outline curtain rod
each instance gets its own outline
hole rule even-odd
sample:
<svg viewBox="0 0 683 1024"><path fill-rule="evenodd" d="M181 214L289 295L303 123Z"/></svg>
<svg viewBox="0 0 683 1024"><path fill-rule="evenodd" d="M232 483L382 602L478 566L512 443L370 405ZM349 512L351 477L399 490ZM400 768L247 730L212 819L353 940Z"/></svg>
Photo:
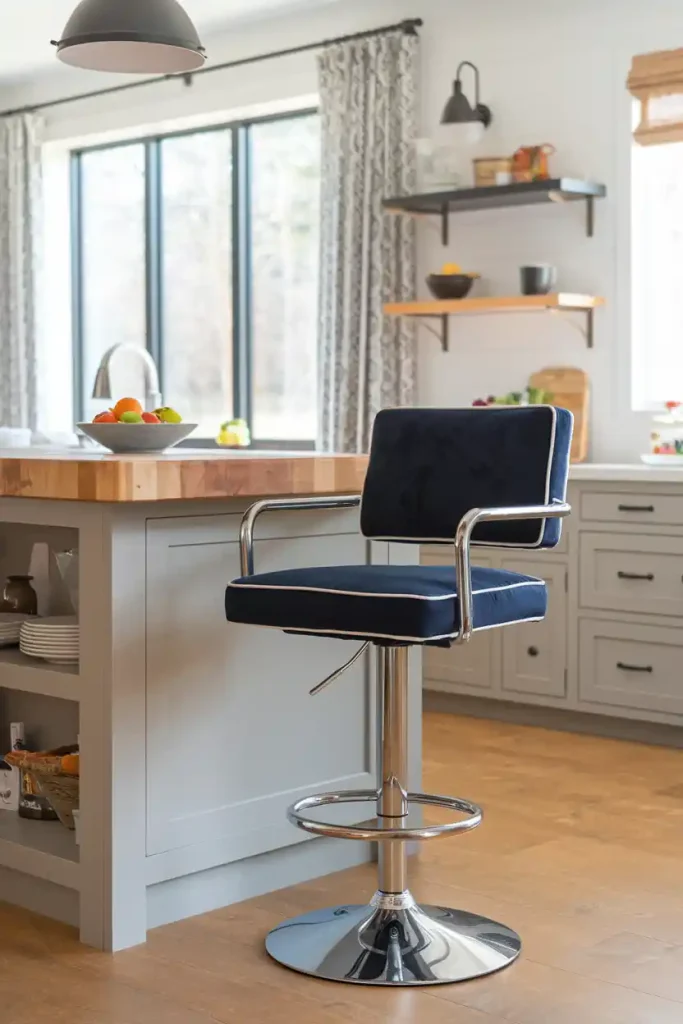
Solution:
<svg viewBox="0 0 683 1024"><path fill-rule="evenodd" d="M167 81L183 80L187 86L192 85L195 78L215 72L320 49L333 45L372 37L395 31L402 31L407 34L417 35L416 30L423 25L423 19L417 18L405 20L395 24L338 37L305 44L277 51L269 52L214 65L186 74L163 75L79 94L71 95L41 103L0 111L0 118L30 113L102 96L112 95Z"/></svg>

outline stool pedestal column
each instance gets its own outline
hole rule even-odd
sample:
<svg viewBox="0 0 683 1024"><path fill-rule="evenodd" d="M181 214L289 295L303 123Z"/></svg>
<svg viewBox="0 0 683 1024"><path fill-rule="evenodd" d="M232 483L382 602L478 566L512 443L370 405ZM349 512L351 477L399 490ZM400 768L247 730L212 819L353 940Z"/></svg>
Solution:
<svg viewBox="0 0 683 1024"><path fill-rule="evenodd" d="M407 790L408 754L408 647L393 648L377 647L378 718L380 725L378 776L380 783L377 802L378 828L398 828L407 818L409 806ZM407 889L407 862L405 842L380 841L378 883L379 893L399 895Z"/></svg>

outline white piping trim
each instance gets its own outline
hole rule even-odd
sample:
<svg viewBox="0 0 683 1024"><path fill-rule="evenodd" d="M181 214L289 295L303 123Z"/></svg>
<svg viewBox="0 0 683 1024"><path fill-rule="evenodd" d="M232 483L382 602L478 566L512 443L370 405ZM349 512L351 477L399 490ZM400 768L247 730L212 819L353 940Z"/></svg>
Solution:
<svg viewBox="0 0 683 1024"><path fill-rule="evenodd" d="M228 588L322 593L343 596L377 598L413 599L431 601L449 600L459 598L457 592L434 596L421 595L415 594L358 592L310 586L301 586L245 584L234 581L228 584ZM533 578L522 581L485 589L473 590L473 596L498 592L528 586L546 586L543 580Z"/></svg>
<svg viewBox="0 0 683 1024"><path fill-rule="evenodd" d="M385 634L328 629L319 629L272 625L265 625L249 623L240 623L246 625L253 625L257 628L270 628L290 633L313 634L318 634L331 637L360 637L404 641L422 645L434 640L453 639L459 637L459 631L455 633L424 637L401 636ZM545 616L535 616L502 623L497 623L474 628L473 632L530 622L542 621Z"/></svg>
<svg viewBox="0 0 683 1024"><path fill-rule="evenodd" d="M557 407L550 405L538 405L533 408L545 408L551 410L552 422L548 464L546 470L545 504L549 504L550 496L550 482L555 451L557 424ZM545 518L540 521L540 529L537 541L521 544L510 542L490 542L472 541L473 545L501 548L508 547L524 549L536 549L541 546L547 520ZM433 543L454 544L454 537L442 538L391 537L387 536L365 535L369 540L381 542ZM484 407L475 407L471 408L480 412L486 412L492 409L501 408L496 406ZM360 513L361 519L365 489L364 487L360 505ZM572 421L569 441L571 445L573 430L573 423Z"/></svg>

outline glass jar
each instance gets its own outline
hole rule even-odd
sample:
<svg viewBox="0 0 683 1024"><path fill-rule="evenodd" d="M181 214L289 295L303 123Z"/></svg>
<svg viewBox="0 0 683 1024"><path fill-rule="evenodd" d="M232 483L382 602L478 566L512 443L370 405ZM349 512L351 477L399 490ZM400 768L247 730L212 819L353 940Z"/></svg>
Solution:
<svg viewBox="0 0 683 1024"><path fill-rule="evenodd" d="M37 615L37 595L31 584L33 577L29 575L9 575L7 579L3 593L2 610L6 612L19 613L30 615Z"/></svg>

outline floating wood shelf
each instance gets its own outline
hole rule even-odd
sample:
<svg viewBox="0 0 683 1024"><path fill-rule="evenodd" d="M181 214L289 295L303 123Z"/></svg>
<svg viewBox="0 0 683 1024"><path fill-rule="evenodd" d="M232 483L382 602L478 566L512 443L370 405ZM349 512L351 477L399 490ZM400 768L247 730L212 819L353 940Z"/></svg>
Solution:
<svg viewBox="0 0 683 1024"><path fill-rule="evenodd" d="M594 231L594 200L606 196L606 185L565 177L527 182L517 182L506 185L469 188L388 198L383 201L383 206L388 212L417 215L437 215L441 217L442 243L447 246L449 239L449 214L454 213L553 202L586 201L586 233L591 238Z"/></svg>
<svg viewBox="0 0 683 1024"><path fill-rule="evenodd" d="M584 313L586 317L586 340L589 348L593 347L593 311L606 301L601 297L570 293L554 293L545 295L531 295L478 297L455 300L422 300L385 304L384 311L386 315L426 318L438 318L442 321L440 337L443 351L448 351L449 344L448 331L448 320L451 315L475 315L479 314L551 311Z"/></svg>

